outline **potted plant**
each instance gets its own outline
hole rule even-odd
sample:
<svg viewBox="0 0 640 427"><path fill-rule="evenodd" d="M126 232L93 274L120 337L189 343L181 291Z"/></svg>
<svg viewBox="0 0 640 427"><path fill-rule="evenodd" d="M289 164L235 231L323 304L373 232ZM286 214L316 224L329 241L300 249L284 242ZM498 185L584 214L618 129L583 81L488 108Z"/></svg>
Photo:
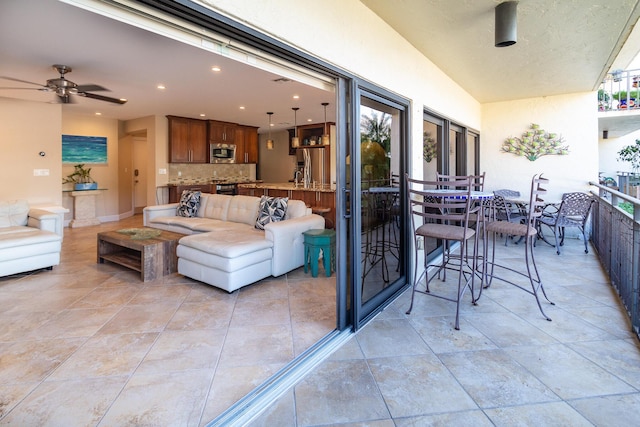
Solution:
<svg viewBox="0 0 640 427"><path fill-rule="evenodd" d="M74 166L74 171L65 178L62 183L74 183L74 190L93 190L97 189L97 183L93 179L90 174L91 172L91 168L85 168L83 164L78 164Z"/></svg>

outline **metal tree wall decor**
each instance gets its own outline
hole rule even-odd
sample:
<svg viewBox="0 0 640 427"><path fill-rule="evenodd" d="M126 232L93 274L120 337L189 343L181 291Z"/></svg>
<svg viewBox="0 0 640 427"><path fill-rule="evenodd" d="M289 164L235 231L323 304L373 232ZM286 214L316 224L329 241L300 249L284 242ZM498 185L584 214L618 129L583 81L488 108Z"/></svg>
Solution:
<svg viewBox="0 0 640 427"><path fill-rule="evenodd" d="M554 133L548 133L537 124L532 123L529 130L523 133L521 137L509 137L503 142L502 151L525 157L531 161L535 161L540 157L546 155L565 155L569 153L569 146L565 145L562 137Z"/></svg>
<svg viewBox="0 0 640 427"><path fill-rule="evenodd" d="M431 162L436 155L437 151L436 150L436 144L435 140L431 136L429 132L423 132L423 158L427 163Z"/></svg>

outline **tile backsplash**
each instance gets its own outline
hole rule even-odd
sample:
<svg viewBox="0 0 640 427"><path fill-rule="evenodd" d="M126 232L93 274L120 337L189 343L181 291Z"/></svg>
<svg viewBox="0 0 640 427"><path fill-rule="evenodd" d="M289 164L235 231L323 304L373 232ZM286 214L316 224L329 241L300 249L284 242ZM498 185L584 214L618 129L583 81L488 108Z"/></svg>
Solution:
<svg viewBox="0 0 640 427"><path fill-rule="evenodd" d="M185 164L169 163L169 171L168 184L193 183L200 183L209 182L212 180L256 180L256 164Z"/></svg>

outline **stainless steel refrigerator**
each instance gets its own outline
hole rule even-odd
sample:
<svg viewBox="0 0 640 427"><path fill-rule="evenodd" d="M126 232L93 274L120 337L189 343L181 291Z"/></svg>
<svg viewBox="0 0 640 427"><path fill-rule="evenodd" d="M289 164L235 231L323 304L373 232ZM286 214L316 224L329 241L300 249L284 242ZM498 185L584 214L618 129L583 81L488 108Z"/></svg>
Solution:
<svg viewBox="0 0 640 427"><path fill-rule="evenodd" d="M305 157L305 152L308 152L309 164L309 168L310 184L316 183L317 184L329 184L329 171L325 170L325 147L320 147L318 148L301 148L297 149L297 154L298 170L304 173Z"/></svg>

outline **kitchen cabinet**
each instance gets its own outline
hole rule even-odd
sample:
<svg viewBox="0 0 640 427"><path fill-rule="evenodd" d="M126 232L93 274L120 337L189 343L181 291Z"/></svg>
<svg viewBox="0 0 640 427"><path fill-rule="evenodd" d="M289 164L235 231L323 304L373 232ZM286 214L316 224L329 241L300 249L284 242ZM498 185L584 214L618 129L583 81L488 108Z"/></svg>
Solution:
<svg viewBox="0 0 640 427"><path fill-rule="evenodd" d="M236 132L238 125L234 123L225 122L210 120L208 121L209 139L209 143L214 144L236 144Z"/></svg>
<svg viewBox="0 0 640 427"><path fill-rule="evenodd" d="M324 133L325 123L318 123L314 124L302 125L296 127L300 145L298 148L307 148L322 147L322 136ZM295 129L289 129L289 145L290 143L289 155L295 155L296 153L296 147L291 146L291 140L295 133ZM331 122L326 123L327 132L330 136L331 126L335 124Z"/></svg>
<svg viewBox="0 0 640 427"><path fill-rule="evenodd" d="M169 163L208 163L209 152L207 138L207 125L206 121L194 119L172 116L167 116L169 128Z"/></svg>
<svg viewBox="0 0 640 427"><path fill-rule="evenodd" d="M184 190L200 191L203 193L215 193L215 185L211 184L201 184L187 184L169 185L169 203L178 203L182 194Z"/></svg>
<svg viewBox="0 0 640 427"><path fill-rule="evenodd" d="M258 128L249 126L238 125L236 129L236 163L243 164L258 164Z"/></svg>

